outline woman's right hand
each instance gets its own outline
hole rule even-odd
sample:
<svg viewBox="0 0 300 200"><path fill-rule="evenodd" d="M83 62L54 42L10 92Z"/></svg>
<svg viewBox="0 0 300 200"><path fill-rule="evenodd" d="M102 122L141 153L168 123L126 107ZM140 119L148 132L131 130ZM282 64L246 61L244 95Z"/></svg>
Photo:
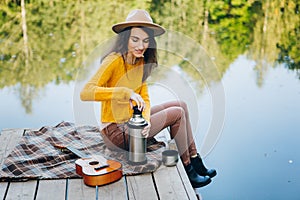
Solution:
<svg viewBox="0 0 300 200"><path fill-rule="evenodd" d="M134 92L133 92L130 97L130 105L132 109L133 107L133 101L135 102L138 107L138 108L141 112L145 107L145 102L142 97L138 94Z"/></svg>

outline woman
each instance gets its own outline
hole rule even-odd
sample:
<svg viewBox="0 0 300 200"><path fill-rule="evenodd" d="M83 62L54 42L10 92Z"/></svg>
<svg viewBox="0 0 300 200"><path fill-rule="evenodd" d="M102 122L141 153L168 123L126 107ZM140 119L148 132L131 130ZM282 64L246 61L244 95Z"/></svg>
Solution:
<svg viewBox="0 0 300 200"><path fill-rule="evenodd" d="M102 101L101 119L104 126L101 132L106 145L111 149L125 149L128 142L128 135L126 123L132 115L132 109L134 102L143 113L144 118L148 121L148 125L142 130L142 134L149 139L152 138L162 130L169 126L171 137L175 139L181 158L190 181L194 188L205 186L211 182L210 178L216 176L216 171L213 169L209 170L204 166L195 146L189 119L189 115L186 103L178 101L170 102L155 106L150 109L150 102L146 80L150 74L153 68L157 67L157 53L155 37L160 35L166 32L164 28L152 22L150 15L144 10L133 10L128 16L125 22L117 24L112 27L113 31L118 34L114 45L107 55L105 55L102 61L101 66L97 72L85 86L81 93L81 99L85 101Z"/></svg>

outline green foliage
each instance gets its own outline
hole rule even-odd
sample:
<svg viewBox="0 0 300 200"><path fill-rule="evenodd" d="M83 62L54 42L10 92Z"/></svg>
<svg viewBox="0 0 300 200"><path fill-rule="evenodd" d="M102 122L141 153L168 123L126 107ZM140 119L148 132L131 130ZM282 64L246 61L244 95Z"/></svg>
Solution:
<svg viewBox="0 0 300 200"><path fill-rule="evenodd" d="M132 1L128 0L124 1L118 0L109 1L99 0L79 1L67 0L25 0L26 19L21 14L21 0L0 0L0 88L11 86L20 86L20 94L24 100L24 105L30 105L30 99L37 95L39 88L43 87L50 82L60 83L73 81L78 71L87 57L99 43L107 40L115 35L111 30L111 25L124 20L131 9L138 8L147 9L156 23L160 24L168 30L180 33L194 41L194 44L201 44L210 56L214 58L221 76L226 71L230 63L241 54L245 54L251 59L255 60L258 64L256 69L259 73L258 82L261 83L266 66L273 66L277 63L284 63L291 69L300 69L300 43L299 0L266 0L262 1L250 0L139 0ZM173 41L166 34L162 39L158 39L160 47L164 47L165 51L160 52L160 60L163 65L168 66L178 65L195 80L202 79L194 72L200 69L191 66L190 61L197 62L199 49L195 49L191 44L184 44ZM205 74L212 82L220 79L210 75L208 70ZM173 55L167 52L168 46L172 45L175 50ZM28 30L24 30L22 24L26 24ZM28 36L27 44L24 36ZM182 55L175 54L180 51Z"/></svg>
<svg viewBox="0 0 300 200"><path fill-rule="evenodd" d="M234 1L212 1L209 3L210 17L210 22L211 26L216 32L216 36L217 40L221 47L222 52L224 52L231 61L235 59L238 55L246 51L248 45L251 44L252 34L257 17L251 8L252 4L242 0L236 0Z"/></svg>
<svg viewBox="0 0 300 200"><path fill-rule="evenodd" d="M277 45L278 49L279 47L280 52L278 60L281 63L285 63L286 66L290 69L296 69L296 70L300 68L300 58L299 54L300 44L300 15L300 5L295 2L291 1L287 1L281 8L282 13L281 18L285 20L283 21L287 21L291 22L287 24L283 24L282 28L282 32L280 40ZM295 12L298 17L294 17L293 16Z"/></svg>

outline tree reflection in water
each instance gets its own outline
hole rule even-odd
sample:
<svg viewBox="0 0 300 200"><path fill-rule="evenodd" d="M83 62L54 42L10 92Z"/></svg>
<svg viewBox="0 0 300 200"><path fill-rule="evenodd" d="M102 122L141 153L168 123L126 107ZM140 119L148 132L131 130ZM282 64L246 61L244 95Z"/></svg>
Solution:
<svg viewBox="0 0 300 200"><path fill-rule="evenodd" d="M252 1L199 1L195 0L169 1L159 1L155 0L142 2L134 1L124 1L126 2L96 0L86 1L76 1L42 0L29 2L24 0L18 1L0 1L1 11L1 25L0 34L1 47L0 58L1 66L0 75L1 79L0 88L9 86L19 88L19 94L26 112L30 113L32 99L38 96L39 90L50 82L61 83L67 83L75 79L77 72L81 67L87 56L96 46L114 35L109 25L123 20L129 11L138 4L140 8L149 10L155 21L172 31L177 31L192 38L196 43L200 43L212 58L213 57L221 76L227 69L230 63L240 55L245 54L257 63L256 67L257 75L257 85L263 85L264 75L270 67L274 67L278 64L283 63L291 70L298 70L300 66L299 45L300 20L299 13L299 4L298 0ZM165 66L179 66L194 79L199 79L192 70L188 67L188 63L163 53L159 56ZM177 48L184 48L184 43ZM208 82L210 74L206 73ZM215 77L211 77L211 81L215 81ZM186 53L191 55L194 50Z"/></svg>

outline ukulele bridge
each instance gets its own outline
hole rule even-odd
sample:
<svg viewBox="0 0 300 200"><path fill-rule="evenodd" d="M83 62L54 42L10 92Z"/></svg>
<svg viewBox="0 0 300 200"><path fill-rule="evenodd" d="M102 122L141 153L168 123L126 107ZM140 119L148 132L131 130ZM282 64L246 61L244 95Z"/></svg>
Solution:
<svg viewBox="0 0 300 200"><path fill-rule="evenodd" d="M96 170L100 170L108 167L110 166L107 164L103 164L105 165L101 165L93 168ZM98 162L100 161L92 161L88 163L90 164L89 165L93 166L101 164Z"/></svg>
<svg viewBox="0 0 300 200"><path fill-rule="evenodd" d="M102 165L94 168L95 170L99 170L109 167L109 165Z"/></svg>

